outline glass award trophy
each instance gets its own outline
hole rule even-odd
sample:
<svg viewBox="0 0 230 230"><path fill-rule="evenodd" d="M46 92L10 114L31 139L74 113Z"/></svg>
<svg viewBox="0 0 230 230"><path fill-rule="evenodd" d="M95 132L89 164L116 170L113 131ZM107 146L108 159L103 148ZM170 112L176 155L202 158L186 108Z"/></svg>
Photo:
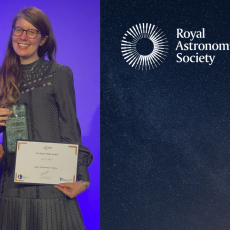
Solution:
<svg viewBox="0 0 230 230"><path fill-rule="evenodd" d="M25 105L21 104L22 105L16 105L8 106L4 107L8 109L12 112L12 115L8 117L8 120L6 120L6 130L7 148L8 152L15 152L16 150L17 139L28 140L27 120L26 117L26 109Z"/></svg>

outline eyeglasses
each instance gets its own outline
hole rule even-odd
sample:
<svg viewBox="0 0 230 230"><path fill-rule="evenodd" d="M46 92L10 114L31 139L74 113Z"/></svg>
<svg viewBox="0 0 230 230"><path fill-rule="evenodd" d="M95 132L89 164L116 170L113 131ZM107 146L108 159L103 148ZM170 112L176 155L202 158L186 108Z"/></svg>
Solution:
<svg viewBox="0 0 230 230"><path fill-rule="evenodd" d="M16 36L21 36L25 30L26 32L27 37L31 39L34 39L38 36L36 35L41 33L39 30L33 29L24 30L22 27L13 27L13 34Z"/></svg>

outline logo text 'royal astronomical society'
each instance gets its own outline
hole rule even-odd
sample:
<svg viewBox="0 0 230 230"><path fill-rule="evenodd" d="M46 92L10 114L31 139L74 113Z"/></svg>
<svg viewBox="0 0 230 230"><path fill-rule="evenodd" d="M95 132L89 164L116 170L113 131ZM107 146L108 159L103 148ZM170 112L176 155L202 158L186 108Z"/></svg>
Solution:
<svg viewBox="0 0 230 230"><path fill-rule="evenodd" d="M121 42L121 51L124 58L127 63L133 67L143 70L148 70L153 69L162 63L166 56L168 48L168 43L167 39L161 30L154 25L146 23L143 23L138 25L133 26L127 30L123 37L123 39Z"/></svg>

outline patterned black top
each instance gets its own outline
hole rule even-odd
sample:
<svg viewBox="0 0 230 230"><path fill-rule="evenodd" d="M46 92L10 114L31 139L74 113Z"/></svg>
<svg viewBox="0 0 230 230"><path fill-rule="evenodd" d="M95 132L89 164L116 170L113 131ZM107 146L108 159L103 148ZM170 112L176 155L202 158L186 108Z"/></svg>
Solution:
<svg viewBox="0 0 230 230"><path fill-rule="evenodd" d="M90 181L88 167L91 163L93 158L91 153L81 142L81 135L79 123L76 116L76 111L75 94L73 82L73 75L70 68L59 64L41 59L28 65L22 65L24 78L20 85L20 90L21 94L18 104L25 104L27 111L27 119L29 140L54 142L75 143L80 145L79 152L77 176L78 180ZM75 199L69 199L62 193L51 185L46 185L34 186L14 183L15 153L7 153L6 149L5 130L3 136L3 142L5 153L2 162L1 198L0 211L0 229L73 229L84 229L80 211ZM65 211L70 214L64 214L61 206L67 207ZM44 217L44 209L47 214ZM56 203L52 206L51 201ZM55 228L56 224L59 228Z"/></svg>

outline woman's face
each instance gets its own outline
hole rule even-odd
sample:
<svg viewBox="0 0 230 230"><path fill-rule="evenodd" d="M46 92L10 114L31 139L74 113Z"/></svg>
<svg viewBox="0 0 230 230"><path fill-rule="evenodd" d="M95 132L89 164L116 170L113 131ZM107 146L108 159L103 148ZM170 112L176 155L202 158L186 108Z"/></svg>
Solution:
<svg viewBox="0 0 230 230"><path fill-rule="evenodd" d="M27 31L23 31L22 35L20 36L15 36L13 33L12 38L12 44L13 48L16 53L20 58L22 64L27 64L31 63L35 61L39 58L38 55L38 48L44 44L47 38L47 35L46 37L42 39L41 34L37 34L37 37L33 39L27 37L26 32ZM19 18L16 22L15 26L17 27L21 27L23 30L34 29L38 30L31 24L23 18Z"/></svg>

